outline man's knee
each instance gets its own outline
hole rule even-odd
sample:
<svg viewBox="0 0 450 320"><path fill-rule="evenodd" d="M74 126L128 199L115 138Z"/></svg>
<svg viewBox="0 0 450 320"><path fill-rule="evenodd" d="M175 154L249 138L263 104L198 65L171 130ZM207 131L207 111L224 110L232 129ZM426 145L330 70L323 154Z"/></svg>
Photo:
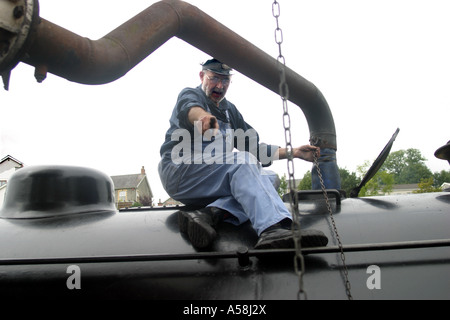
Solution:
<svg viewBox="0 0 450 320"><path fill-rule="evenodd" d="M277 189L280 187L281 183L281 181L278 175L274 171L263 169L262 171L262 175L267 176L267 177L271 182L275 189Z"/></svg>

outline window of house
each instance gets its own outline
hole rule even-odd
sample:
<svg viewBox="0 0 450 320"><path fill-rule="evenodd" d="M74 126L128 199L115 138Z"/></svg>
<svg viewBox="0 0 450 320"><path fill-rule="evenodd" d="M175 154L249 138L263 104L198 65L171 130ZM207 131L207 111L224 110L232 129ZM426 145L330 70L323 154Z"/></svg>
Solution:
<svg viewBox="0 0 450 320"><path fill-rule="evenodd" d="M7 181L5 180L0 180L0 187L7 184Z"/></svg>
<svg viewBox="0 0 450 320"><path fill-rule="evenodd" d="M118 201L121 202L126 202L127 200L127 191L125 190L120 190L118 193Z"/></svg>

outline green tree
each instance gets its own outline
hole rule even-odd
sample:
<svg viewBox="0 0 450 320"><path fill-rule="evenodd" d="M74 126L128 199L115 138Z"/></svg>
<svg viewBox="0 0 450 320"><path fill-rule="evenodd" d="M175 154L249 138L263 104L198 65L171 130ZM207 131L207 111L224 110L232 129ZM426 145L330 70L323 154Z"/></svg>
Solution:
<svg viewBox="0 0 450 320"><path fill-rule="evenodd" d="M151 197L149 196L144 196L140 195L138 201L138 202L142 204L142 206L153 206L153 201Z"/></svg>
<svg viewBox="0 0 450 320"><path fill-rule="evenodd" d="M410 148L409 149L392 152L387 158L380 171L386 171L394 175L394 183L397 184L417 183L424 179L432 178L433 174L427 167L424 162L426 160L418 149Z"/></svg>
<svg viewBox="0 0 450 320"><path fill-rule="evenodd" d="M383 194L388 194L392 192L393 190L394 180L394 176L391 174L385 171L380 171L373 177L378 179L378 181L379 185Z"/></svg>
<svg viewBox="0 0 450 320"><path fill-rule="evenodd" d="M424 162L426 160L418 149L410 148L410 149L393 152L388 156L384 164L372 179L361 190L359 196L369 196L383 194L388 194L392 192L394 184L418 183L422 181L424 188L431 178L433 182L433 187L438 188L445 182L450 182L450 171L443 170L433 174L427 167ZM347 195L360 183L362 178L370 167L369 161L365 161L363 165L357 167L357 173L351 172L344 168L339 168L341 180L341 189L345 191ZM298 190L312 190L312 184L311 171L307 171L304 175L297 187ZM283 181L287 182L285 176ZM287 193L287 185L285 191Z"/></svg>
<svg viewBox="0 0 450 320"><path fill-rule="evenodd" d="M286 175L283 175L280 179L280 185L278 189L277 188L278 195L279 193L280 198L283 198L283 195L287 193L288 189L288 184L286 179Z"/></svg>
<svg viewBox="0 0 450 320"><path fill-rule="evenodd" d="M339 168L339 172L341 179L341 189L345 191L348 196L351 190L359 184L361 180L357 177L355 172L350 172L344 168ZM312 190L312 182L311 171L307 171L304 175L297 187L298 190Z"/></svg>
<svg viewBox="0 0 450 320"><path fill-rule="evenodd" d="M394 179L397 181L397 177L399 177L401 173L406 166L407 165L405 161L405 154L406 154L405 150L398 150L400 151L391 152L388 156L383 165L381 169L385 170L394 175Z"/></svg>
<svg viewBox="0 0 450 320"><path fill-rule="evenodd" d="M299 184L298 185L297 190L311 190L312 188L312 179L311 172L309 169L304 175Z"/></svg>
<svg viewBox="0 0 450 320"><path fill-rule="evenodd" d="M384 194L392 192L394 183L394 175L386 170L382 170L382 167L366 184L360 191L359 196L372 196L379 195L380 193ZM371 166L371 164L369 161L365 161L363 165L357 167L357 170L361 177L363 177Z"/></svg>
<svg viewBox="0 0 450 320"><path fill-rule="evenodd" d="M143 206L142 203L138 202L134 202L131 207L142 207Z"/></svg>
<svg viewBox="0 0 450 320"><path fill-rule="evenodd" d="M442 171L433 173L433 178L434 182L433 185L434 187L438 187L442 186L442 184L446 182L450 182L450 170L447 171L443 170Z"/></svg>
<svg viewBox="0 0 450 320"><path fill-rule="evenodd" d="M339 168L339 172L341 179L341 189L345 191L347 196L349 196L352 189L359 185L361 181L361 179L357 177L356 173L355 172L351 172L351 173L345 168Z"/></svg>
<svg viewBox="0 0 450 320"><path fill-rule="evenodd" d="M435 187L434 184L434 180L433 178L430 178L426 179L422 179L420 183L418 185L419 189L412 192L417 193L424 193L437 192L441 191L441 188L439 187Z"/></svg>

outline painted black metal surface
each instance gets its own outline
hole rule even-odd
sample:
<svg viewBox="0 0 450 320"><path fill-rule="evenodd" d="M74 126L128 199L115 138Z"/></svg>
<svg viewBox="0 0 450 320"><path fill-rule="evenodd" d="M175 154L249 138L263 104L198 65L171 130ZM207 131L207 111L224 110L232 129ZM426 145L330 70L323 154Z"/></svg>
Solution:
<svg viewBox="0 0 450 320"><path fill-rule="evenodd" d="M4 297L18 297L36 296L40 297L185 299L297 299L298 283L293 267L292 252L258 255L252 249L258 237L248 223L239 227L223 224L218 231L219 235L212 252L197 252L179 232L175 209L148 209L121 211L103 211L34 218L7 218L1 212L0 227L0 295ZM345 199L331 202L337 227L344 246L351 245L444 239L450 239L450 193L434 193L427 194ZM354 299L448 299L450 295L450 247L434 247L352 251L345 254ZM305 253L306 271L304 278L304 287L309 299L347 299L342 278L342 264L339 253ZM300 200L302 227L320 229L330 237L329 247L336 246L324 199ZM367 286L369 276L367 267L377 265L381 272L381 289L370 290ZM67 268L72 265L80 267L81 289L69 289L66 282L70 276Z"/></svg>

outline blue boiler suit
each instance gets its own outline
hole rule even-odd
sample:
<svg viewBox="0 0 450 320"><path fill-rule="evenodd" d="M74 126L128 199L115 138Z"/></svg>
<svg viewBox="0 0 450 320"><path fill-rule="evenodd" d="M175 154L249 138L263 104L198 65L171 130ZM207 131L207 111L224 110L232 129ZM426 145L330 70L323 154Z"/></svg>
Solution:
<svg viewBox="0 0 450 320"><path fill-rule="evenodd" d="M227 211L233 215L225 221L238 225L249 220L259 236L264 230L286 218L291 218L291 214L280 198L277 192L279 181L277 174L262 168L271 164L273 155L279 146L268 145L259 142L259 137L254 129L246 123L235 105L224 99L220 103L218 108L205 94L200 86L196 88L184 88L179 95L170 120L170 127L166 134L165 139L160 151L162 159L159 164L158 169L162 184L168 194L174 199L188 205L195 205L216 207ZM214 138L202 136L188 120L188 111L195 106L199 106L216 117L219 125L220 130ZM248 134L242 139L242 133Z"/></svg>

